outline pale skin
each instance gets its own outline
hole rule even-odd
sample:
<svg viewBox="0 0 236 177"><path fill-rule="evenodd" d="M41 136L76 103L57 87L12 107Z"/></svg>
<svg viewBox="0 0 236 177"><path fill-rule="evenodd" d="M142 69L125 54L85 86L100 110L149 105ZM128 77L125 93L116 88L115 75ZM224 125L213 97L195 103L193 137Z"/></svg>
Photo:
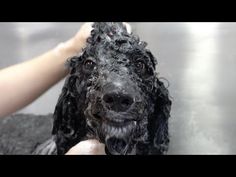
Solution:
<svg viewBox="0 0 236 177"><path fill-rule="evenodd" d="M59 44L58 46L51 50L37 57L22 63L17 64L4 69L0 70L0 109L0 117L3 117L20 109L24 107L29 104L41 95L46 91L52 86L65 77L68 72L67 68L65 67L65 63L68 58L75 55L80 52L85 45L86 44L86 40L89 35L92 28L90 23L85 23L81 28L79 32L73 37L64 43Z"/></svg>
<svg viewBox="0 0 236 177"><path fill-rule="evenodd" d="M35 100L51 87L66 76L69 72L65 65L66 60L71 57L81 52L82 48L86 46L86 40L90 35L92 28L92 23L84 23L80 29L77 34L67 41L58 45L53 49L39 56L25 62L14 65L4 69L0 70L0 113L0 118L4 117L21 109L31 103ZM88 140L79 143L70 149L67 154L69 155L84 154L96 154L98 155L105 154L104 145L96 140ZM131 26L125 23L129 32L131 32Z"/></svg>

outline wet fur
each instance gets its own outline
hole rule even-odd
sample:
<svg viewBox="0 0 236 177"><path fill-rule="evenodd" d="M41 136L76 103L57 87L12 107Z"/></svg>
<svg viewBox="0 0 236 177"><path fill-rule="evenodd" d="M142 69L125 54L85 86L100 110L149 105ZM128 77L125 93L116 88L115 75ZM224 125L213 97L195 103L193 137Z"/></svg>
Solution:
<svg viewBox="0 0 236 177"><path fill-rule="evenodd" d="M156 68L157 63L156 59L146 47L146 43L139 40L137 36L128 33L122 23L95 23L94 28L88 41L87 46L79 56L72 57L69 61L70 73L66 80L54 112L54 122L52 134L55 140L58 154L64 154L73 146L79 142L91 138L95 138L105 144L107 154L164 154L168 149L169 138L168 133L168 120L170 116L171 103L168 91L164 85L157 77ZM132 94L140 100L127 112L117 113L105 109L101 100L107 83L118 78L120 78L120 81L124 81L125 89L131 89ZM133 126L127 137L118 137L124 140L125 144L112 138L111 132L108 137L106 130L106 124L103 124L101 117L105 117L111 119L120 118L135 119L137 124ZM93 70L88 72L84 69L85 61L89 58L94 61L96 65ZM145 72L141 73L136 67L138 60L145 64ZM92 120L96 114L100 114L99 120Z"/></svg>

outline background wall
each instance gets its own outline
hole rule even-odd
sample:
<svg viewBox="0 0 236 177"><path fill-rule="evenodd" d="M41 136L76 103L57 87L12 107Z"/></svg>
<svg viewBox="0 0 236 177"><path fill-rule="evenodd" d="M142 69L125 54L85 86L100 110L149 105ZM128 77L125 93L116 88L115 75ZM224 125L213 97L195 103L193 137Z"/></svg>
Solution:
<svg viewBox="0 0 236 177"><path fill-rule="evenodd" d="M157 71L170 82L169 90L173 99L173 103L170 122L170 128L171 140L169 154L236 154L236 140L234 136L236 133L236 111L235 107L236 103L236 96L235 92L236 88L236 52L235 48L236 44L236 23L130 23L135 33L139 35L142 40L148 42L148 46L157 58L159 63ZM59 42L63 42L75 34L80 27L82 23L0 23L0 69L32 58L56 46ZM45 115L53 112L56 103L62 87L63 80L33 103L25 108L19 111L19 113L29 113Z"/></svg>

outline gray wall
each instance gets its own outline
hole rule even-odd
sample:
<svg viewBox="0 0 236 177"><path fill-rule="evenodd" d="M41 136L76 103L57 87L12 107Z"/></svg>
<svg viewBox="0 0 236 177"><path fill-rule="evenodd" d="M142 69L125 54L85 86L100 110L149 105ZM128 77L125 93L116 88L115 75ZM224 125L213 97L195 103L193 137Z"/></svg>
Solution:
<svg viewBox="0 0 236 177"><path fill-rule="evenodd" d="M158 72L170 82L169 90L173 99L173 104L170 122L170 128L171 140L169 154L236 154L236 140L234 136L236 132L235 108L236 72L235 68L236 64L236 23L131 23L135 32L139 35L142 40L148 42L148 46L152 51L159 61ZM58 43L66 40L75 34L82 23L0 23L0 68L6 67L13 64L27 60L44 52L54 47ZM45 114L53 112L63 83L61 81L41 97L33 103L19 112L24 113Z"/></svg>

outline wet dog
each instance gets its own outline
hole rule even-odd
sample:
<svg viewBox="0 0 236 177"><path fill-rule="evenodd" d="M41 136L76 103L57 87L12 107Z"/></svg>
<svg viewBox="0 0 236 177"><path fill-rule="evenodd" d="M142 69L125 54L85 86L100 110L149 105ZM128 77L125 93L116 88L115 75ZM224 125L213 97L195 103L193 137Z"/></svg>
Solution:
<svg viewBox="0 0 236 177"><path fill-rule="evenodd" d="M87 41L87 46L79 56L72 57L69 61L70 73L66 80L54 112L53 134L56 144L57 154L64 154L74 145L83 140L94 138L105 144L107 154L162 154L166 152L168 148L169 139L168 132L168 120L170 116L171 103L167 89L157 76L156 67L157 63L156 59L146 47L146 43L142 41L136 36L127 32L126 27L121 23L107 23L94 23L91 35Z"/></svg>

